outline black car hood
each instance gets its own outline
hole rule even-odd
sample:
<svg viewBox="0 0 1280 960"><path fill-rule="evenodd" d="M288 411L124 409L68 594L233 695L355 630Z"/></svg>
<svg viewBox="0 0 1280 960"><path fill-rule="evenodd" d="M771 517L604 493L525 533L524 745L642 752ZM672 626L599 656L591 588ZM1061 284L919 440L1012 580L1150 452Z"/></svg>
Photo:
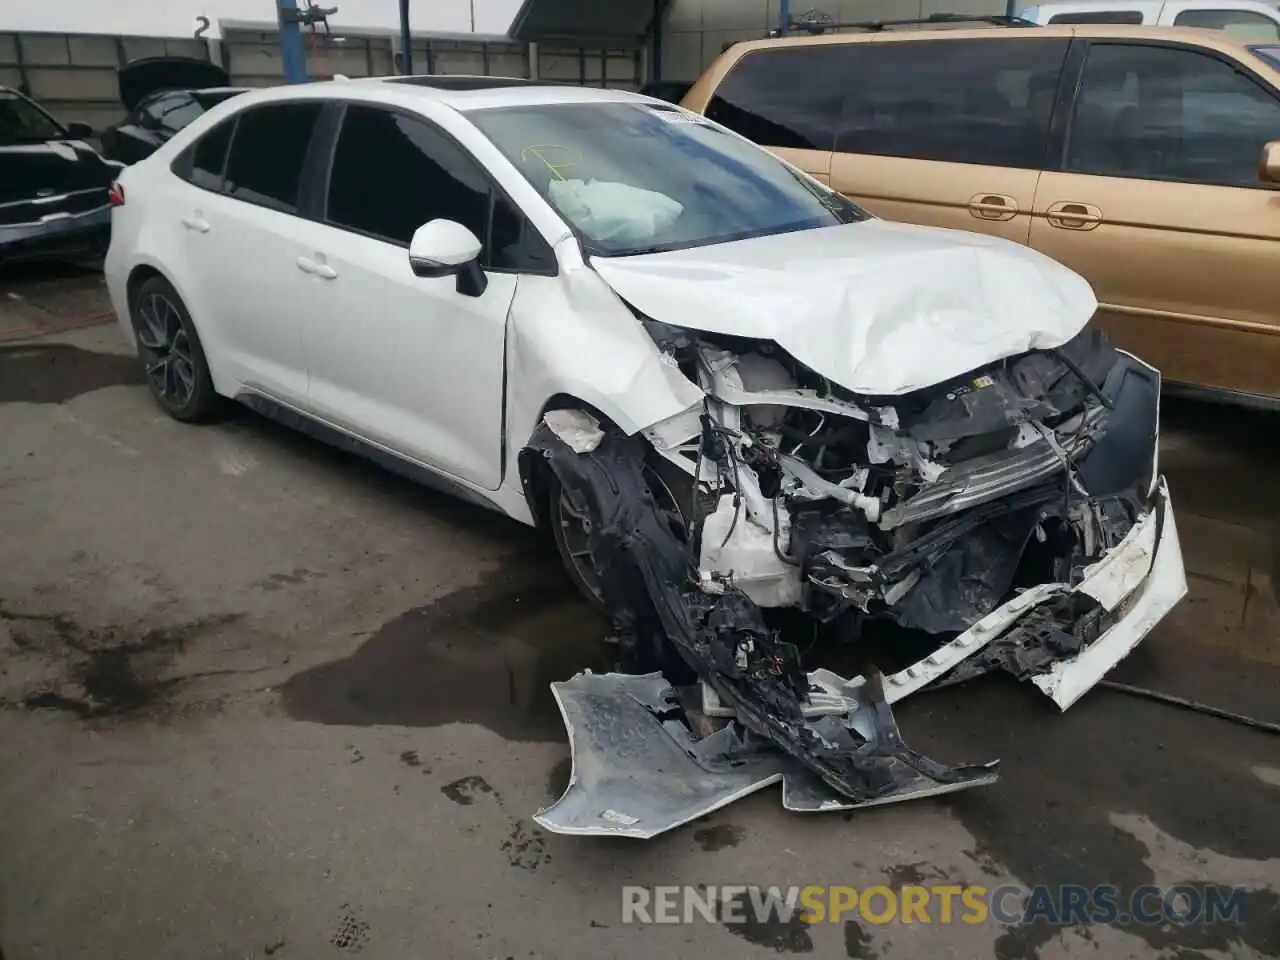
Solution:
<svg viewBox="0 0 1280 960"><path fill-rule="evenodd" d="M141 59L130 62L118 70L118 81L121 104L131 112L143 98L154 92L172 89L197 89L209 87L225 87L230 85L230 77L224 69L207 60L187 57L168 56Z"/></svg>
<svg viewBox="0 0 1280 960"><path fill-rule="evenodd" d="M32 200L93 188L106 189L113 180L119 168L108 163L93 149L80 141L53 140L48 142L0 147L0 205L22 200Z"/></svg>

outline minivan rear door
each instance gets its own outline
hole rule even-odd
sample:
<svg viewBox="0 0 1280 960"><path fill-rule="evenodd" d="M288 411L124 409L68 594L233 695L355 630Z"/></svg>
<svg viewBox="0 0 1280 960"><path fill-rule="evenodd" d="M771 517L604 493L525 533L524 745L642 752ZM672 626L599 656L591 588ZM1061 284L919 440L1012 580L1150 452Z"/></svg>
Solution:
<svg viewBox="0 0 1280 960"><path fill-rule="evenodd" d="M1036 185L1047 155L1051 120L1069 40L1061 37L1041 38L1032 30L1009 30L994 38L988 30L959 38L951 34L927 39L882 35L873 42L848 45L855 61L831 165L831 185L860 205L885 218L985 233L1027 243Z"/></svg>

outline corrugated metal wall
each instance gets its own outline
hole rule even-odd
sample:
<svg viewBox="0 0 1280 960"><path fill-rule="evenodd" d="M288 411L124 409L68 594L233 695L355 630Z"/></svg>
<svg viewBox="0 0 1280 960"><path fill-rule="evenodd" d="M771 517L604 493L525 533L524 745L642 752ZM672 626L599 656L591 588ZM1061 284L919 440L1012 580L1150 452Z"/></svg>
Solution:
<svg viewBox="0 0 1280 960"><path fill-rule="evenodd" d="M16 88L32 96L64 122L84 121L99 129L117 121L123 115L118 100L116 68L131 59L164 55L207 56L207 45L201 40L47 34L26 34L0 33L0 85Z"/></svg>
<svg viewBox="0 0 1280 960"><path fill-rule="evenodd" d="M116 71L119 65L137 58L167 55L210 57L210 45L203 40L72 35L0 33L0 85L15 87L36 98L61 121L85 121L99 130L122 119L123 111L118 102ZM448 38L414 38L413 65L415 72L523 77L531 77L530 47L519 43ZM640 51L549 46L537 48L537 75L543 79L635 90L640 87L643 67ZM395 74L397 41L387 36L330 38L318 34L306 39L309 77L326 80L337 74L355 77ZM258 87L282 83L283 74L277 33L228 30L221 41L214 41L213 53L229 71L233 84Z"/></svg>

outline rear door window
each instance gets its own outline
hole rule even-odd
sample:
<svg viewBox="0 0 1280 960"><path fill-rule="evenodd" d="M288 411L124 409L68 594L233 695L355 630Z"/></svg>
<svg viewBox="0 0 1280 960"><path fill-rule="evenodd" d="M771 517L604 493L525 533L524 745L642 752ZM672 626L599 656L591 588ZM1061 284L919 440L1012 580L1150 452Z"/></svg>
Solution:
<svg viewBox="0 0 1280 960"><path fill-rule="evenodd" d="M309 102L272 104L252 108L240 114L226 169L225 190L231 197L287 213L297 213L303 167L314 129L322 110L322 102Z"/></svg>
<svg viewBox="0 0 1280 960"><path fill-rule="evenodd" d="M783 49L766 49L748 53L730 70L713 95L705 111L707 117L763 146L832 151L841 108L846 92L854 48L863 44L805 45Z"/></svg>
<svg viewBox="0 0 1280 960"><path fill-rule="evenodd" d="M1033 169L1042 169L1046 156L1051 116L1069 40L1063 39L1011 40L975 39L884 42L861 45L836 147L838 152Z"/></svg>
<svg viewBox="0 0 1280 960"><path fill-rule="evenodd" d="M1280 40L1280 25L1276 20L1254 11L1226 9L1197 9L1178 12L1173 25L1220 30L1230 36L1245 42L1264 42Z"/></svg>

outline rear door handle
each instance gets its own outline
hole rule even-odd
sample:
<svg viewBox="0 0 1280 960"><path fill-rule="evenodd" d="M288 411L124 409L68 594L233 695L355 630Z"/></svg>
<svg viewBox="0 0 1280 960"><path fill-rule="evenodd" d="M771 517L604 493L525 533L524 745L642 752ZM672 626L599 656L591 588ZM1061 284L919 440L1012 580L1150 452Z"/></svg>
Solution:
<svg viewBox="0 0 1280 960"><path fill-rule="evenodd" d="M197 215L189 217L182 217L181 222L183 226L189 229L203 234L209 232L211 226L201 217Z"/></svg>
<svg viewBox="0 0 1280 960"><path fill-rule="evenodd" d="M296 262L299 269L306 273L311 274L324 279L333 279L337 277L337 272L331 267L326 264L316 262L306 257L299 257Z"/></svg>
<svg viewBox="0 0 1280 960"><path fill-rule="evenodd" d="M1012 196L997 194L983 194L979 193L970 198L968 202L968 208L972 216L979 219L995 221L1005 221L1013 219L1019 211L1018 203Z"/></svg>
<svg viewBox="0 0 1280 960"><path fill-rule="evenodd" d="M1103 221L1102 210L1094 204L1071 201L1061 201L1051 204L1046 211L1046 219L1051 225L1063 229L1086 231L1096 228Z"/></svg>

